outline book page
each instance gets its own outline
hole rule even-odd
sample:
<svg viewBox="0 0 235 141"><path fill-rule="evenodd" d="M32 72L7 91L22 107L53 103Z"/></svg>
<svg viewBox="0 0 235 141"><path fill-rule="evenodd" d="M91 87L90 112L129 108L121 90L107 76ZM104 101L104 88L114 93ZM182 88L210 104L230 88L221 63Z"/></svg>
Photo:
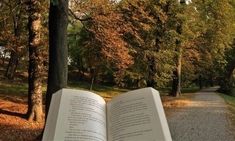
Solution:
<svg viewBox="0 0 235 141"><path fill-rule="evenodd" d="M48 115L47 119L47 123L46 123L44 132L42 141L52 141L54 137L56 125L56 121L58 121L54 118L57 117L59 112L59 107L61 98L62 90L61 91L57 91L52 97L50 106Z"/></svg>
<svg viewBox="0 0 235 141"><path fill-rule="evenodd" d="M57 120L57 125L54 140L57 141L105 141L107 140L106 131L106 105L104 100L99 96L95 94L90 92L77 90L63 89L61 100L61 103L59 112L59 116ZM55 119L56 121L56 116Z"/></svg>
<svg viewBox="0 0 235 141"><path fill-rule="evenodd" d="M121 95L115 98L107 104L108 132L108 141L171 141L171 137L165 116L162 105L159 95L157 91L151 88L146 88L138 90L132 91Z"/></svg>

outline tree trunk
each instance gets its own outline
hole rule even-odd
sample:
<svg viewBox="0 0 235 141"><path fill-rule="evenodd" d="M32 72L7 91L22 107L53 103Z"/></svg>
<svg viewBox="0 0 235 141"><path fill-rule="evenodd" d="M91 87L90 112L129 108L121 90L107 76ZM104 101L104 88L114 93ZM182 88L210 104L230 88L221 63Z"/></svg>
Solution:
<svg viewBox="0 0 235 141"><path fill-rule="evenodd" d="M8 63L7 69L5 75L8 79L13 79L14 77L14 75L16 71L17 65L18 67L19 58L18 53L14 52L16 51L11 51L10 59Z"/></svg>
<svg viewBox="0 0 235 141"><path fill-rule="evenodd" d="M202 77L200 74L198 79L199 83L198 81L199 85L199 88L202 89L203 88Z"/></svg>
<svg viewBox="0 0 235 141"><path fill-rule="evenodd" d="M28 75L29 73L28 82L28 86L29 84L28 91L28 109L27 116L28 114L28 119L32 121L33 120L40 122L43 120L42 99L42 73L44 69L43 60L43 51L41 47L41 40L40 36L41 24L41 18L40 1L36 0L29 0L29 7L28 11L29 15L28 21L29 39L29 62Z"/></svg>
<svg viewBox="0 0 235 141"><path fill-rule="evenodd" d="M148 72L147 83L147 87L155 87L155 83L154 79L156 70L155 67L156 63L155 65L155 60L153 56L150 56L148 59L148 64L149 62L148 68Z"/></svg>
<svg viewBox="0 0 235 141"><path fill-rule="evenodd" d="M92 91L93 90L93 86L95 78L95 75L92 75L90 87L89 91L90 89Z"/></svg>
<svg viewBox="0 0 235 141"><path fill-rule="evenodd" d="M176 69L173 73L173 77L172 90L171 95L175 97L178 97L181 93L181 76L182 60L182 49L183 48L179 47L179 54L177 58Z"/></svg>
<svg viewBox="0 0 235 141"><path fill-rule="evenodd" d="M211 75L209 80L210 82L210 86L213 87L214 85L213 75Z"/></svg>
<svg viewBox="0 0 235 141"><path fill-rule="evenodd" d="M91 75L91 79L90 90L93 90L93 87L96 75L97 75L97 69L93 68L91 68L90 75Z"/></svg>
<svg viewBox="0 0 235 141"><path fill-rule="evenodd" d="M58 0L55 2L51 1L50 5L49 18L49 64L48 81L47 85L46 104L46 114L47 116L52 95L55 92L62 88L66 87L67 85L67 73L68 69L67 62L68 55L67 42L67 35L68 15L68 0Z"/></svg>

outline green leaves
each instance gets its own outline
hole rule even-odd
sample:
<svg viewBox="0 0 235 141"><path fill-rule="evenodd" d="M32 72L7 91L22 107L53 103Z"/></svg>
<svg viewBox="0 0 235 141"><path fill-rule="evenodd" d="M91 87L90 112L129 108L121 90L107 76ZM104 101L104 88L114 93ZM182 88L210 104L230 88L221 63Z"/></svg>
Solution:
<svg viewBox="0 0 235 141"><path fill-rule="evenodd" d="M217 77L221 74L227 61L225 49L231 48L231 42L234 37L235 30L234 15L234 8L228 0L196 0L188 5L181 5L178 1L166 0L123 0L118 3L114 3L110 4L108 0L94 1L89 0L87 1L79 2L79 6L78 13L91 17L90 21L82 21L83 29L73 29L80 32L78 39L79 43L72 46L79 46L78 52L82 53L86 52L88 55L83 55L79 57L88 59L90 54L92 60L96 57L102 65L113 70L123 70L119 68L127 69L127 78L140 79L146 82L146 84L151 83L158 87L167 87L171 82L173 70L176 68L178 57L182 54L182 70L183 84L187 85L196 80L199 75L207 79L212 76ZM119 78L124 80L124 77Z"/></svg>

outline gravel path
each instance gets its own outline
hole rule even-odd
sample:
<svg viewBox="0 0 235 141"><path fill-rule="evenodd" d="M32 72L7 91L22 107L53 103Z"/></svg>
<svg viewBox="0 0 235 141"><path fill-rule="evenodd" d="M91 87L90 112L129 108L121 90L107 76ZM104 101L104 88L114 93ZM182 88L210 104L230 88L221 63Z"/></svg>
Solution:
<svg viewBox="0 0 235 141"><path fill-rule="evenodd" d="M209 88L211 89L206 89L197 93L191 97L189 104L182 107L174 108L170 108L166 110L168 122L172 137L173 141L235 141L235 134L232 128L228 117L229 113L228 108L227 110L226 104L222 98L214 92L217 88Z"/></svg>

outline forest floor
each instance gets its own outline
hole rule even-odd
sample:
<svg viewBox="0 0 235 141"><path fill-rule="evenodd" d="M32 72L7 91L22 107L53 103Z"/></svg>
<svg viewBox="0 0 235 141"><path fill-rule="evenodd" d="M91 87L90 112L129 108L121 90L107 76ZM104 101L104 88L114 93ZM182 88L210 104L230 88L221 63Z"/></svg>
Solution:
<svg viewBox="0 0 235 141"><path fill-rule="evenodd" d="M45 122L37 123L33 122L29 122L25 117L25 113L27 112L27 105L24 99L18 98L16 100L16 97L14 98L7 96L0 95L0 141L32 141L36 140L37 136L39 136L42 130L44 123Z"/></svg>
<svg viewBox="0 0 235 141"><path fill-rule="evenodd" d="M27 112L27 84L26 84L20 79L16 79L12 81L6 79L1 75L4 73L1 73L0 78L0 141L35 141L38 136L40 135L44 125L44 122L38 123L33 122L29 122L25 117L25 113Z"/></svg>
<svg viewBox="0 0 235 141"><path fill-rule="evenodd" d="M175 106L166 106L166 112L167 118L173 141L235 141L234 121L231 120L234 119L233 115L225 101L220 95L214 91L216 91L216 87L213 88L205 89L192 95L188 95L187 99L182 101L183 105Z"/></svg>

